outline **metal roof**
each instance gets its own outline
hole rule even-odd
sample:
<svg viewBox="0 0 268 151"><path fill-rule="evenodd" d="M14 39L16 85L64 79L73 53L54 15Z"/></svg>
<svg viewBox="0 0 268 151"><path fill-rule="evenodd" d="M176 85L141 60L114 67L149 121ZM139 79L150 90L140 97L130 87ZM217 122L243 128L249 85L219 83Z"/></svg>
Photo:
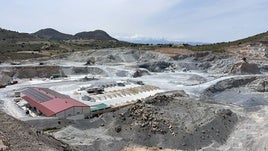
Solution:
<svg viewBox="0 0 268 151"><path fill-rule="evenodd" d="M40 90L44 91L46 94L51 95L57 98L71 98L67 95L65 95L52 90L48 88L37 88Z"/></svg>
<svg viewBox="0 0 268 151"><path fill-rule="evenodd" d="M47 116L52 116L56 114L72 107L89 107L89 106L85 104L75 100L66 95L61 94L52 90L45 88L35 88L31 87L21 92L26 95L22 97L25 100L30 104L35 107Z"/></svg>
<svg viewBox="0 0 268 151"><path fill-rule="evenodd" d="M110 108L110 106L104 103L100 103L102 104L98 104L90 107L90 109L91 111L95 111L105 109Z"/></svg>
<svg viewBox="0 0 268 151"><path fill-rule="evenodd" d="M21 92L26 95L40 103L43 102L44 102L48 101L52 99L53 98L48 95L40 92L41 91L36 90L36 88L31 87L29 88L28 88L25 90Z"/></svg>

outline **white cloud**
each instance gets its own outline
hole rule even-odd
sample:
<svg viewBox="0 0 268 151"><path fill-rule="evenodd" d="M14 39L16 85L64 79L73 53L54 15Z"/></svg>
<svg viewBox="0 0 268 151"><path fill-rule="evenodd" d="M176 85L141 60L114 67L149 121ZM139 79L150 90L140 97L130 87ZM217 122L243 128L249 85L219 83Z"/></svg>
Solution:
<svg viewBox="0 0 268 151"><path fill-rule="evenodd" d="M201 1L193 0L102 0L98 1L94 0L29 0L25 1L17 0L1 1L2 8L0 11L0 27L27 32L34 32L42 28L52 27L60 31L73 34L80 31L85 31L99 29L103 29L112 35L117 37L144 38L166 38L171 40L208 41L212 41L231 40L267 30L268 6L268 0L205 0Z"/></svg>

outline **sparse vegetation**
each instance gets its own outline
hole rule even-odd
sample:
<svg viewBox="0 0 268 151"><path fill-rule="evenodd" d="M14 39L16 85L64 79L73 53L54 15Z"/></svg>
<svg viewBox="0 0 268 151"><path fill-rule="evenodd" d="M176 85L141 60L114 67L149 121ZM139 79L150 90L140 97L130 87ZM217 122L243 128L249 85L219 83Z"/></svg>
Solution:
<svg viewBox="0 0 268 151"><path fill-rule="evenodd" d="M224 52L226 48L227 47L229 46L228 43L218 43L214 44L200 45L194 46L186 44L185 44L179 48L181 48L188 49L194 51L205 51L220 52Z"/></svg>
<svg viewBox="0 0 268 151"><path fill-rule="evenodd" d="M138 44L121 41L119 41L109 36L106 32L99 30L91 32L82 32L75 35L72 35L61 33L53 29L47 29L41 30L33 34L21 33L16 32L3 29L0 29L0 52L1 54L0 59L4 61L9 59L14 60L34 58L64 53L80 51L95 49L114 48L122 47L133 48L139 50L155 50L164 48L171 49L176 55L176 49L180 50L203 51L219 52L221 53L227 51L225 50L232 46L237 46L245 44L253 44L259 42L259 43L268 44L268 32L240 40L235 41L231 42L225 42L212 44L198 45L195 46L187 44L178 45L172 44L159 44L155 45L147 44Z"/></svg>
<svg viewBox="0 0 268 151"><path fill-rule="evenodd" d="M193 46L186 44L185 44L180 48L185 48L194 51L206 51L219 52L223 52L229 47L234 46L238 46L244 44L252 44L260 42L258 43L268 44L268 32L264 32L266 33L263 33L253 36L243 39L234 41L232 42L226 42L210 44L202 45Z"/></svg>

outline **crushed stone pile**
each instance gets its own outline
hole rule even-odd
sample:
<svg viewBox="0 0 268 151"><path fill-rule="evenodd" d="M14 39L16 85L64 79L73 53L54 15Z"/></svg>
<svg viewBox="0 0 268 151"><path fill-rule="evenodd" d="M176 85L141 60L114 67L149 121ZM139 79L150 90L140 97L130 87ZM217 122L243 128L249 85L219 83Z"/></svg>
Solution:
<svg viewBox="0 0 268 151"><path fill-rule="evenodd" d="M145 146L153 146L159 148L167 149L196 150L213 143L222 144L226 141L238 120L237 115L229 109L225 109L217 105L206 103L189 98L184 92L173 92L171 93L162 93L129 106L110 113L105 113L100 116L87 121L81 121L60 131L55 134L56 138L60 139L65 142L80 147L81 150L107 150L112 151L121 150L125 147L136 145ZM82 135L77 135L81 133Z"/></svg>
<svg viewBox="0 0 268 151"><path fill-rule="evenodd" d="M63 143L55 139L51 136L44 134L40 131L38 131L27 124L23 122L19 121L12 117L0 111L0 124L1 122L0 129L0 150L2 148L6 150L12 150L16 151L18 150L22 151L35 150L46 151L48 150L55 151L72 150L69 145Z"/></svg>
<svg viewBox="0 0 268 151"><path fill-rule="evenodd" d="M218 109L207 104L200 103L195 103L191 100L179 98L169 97L164 95L162 96L157 96L151 100L143 102L139 102L129 108L124 112L119 114L116 121L115 129L110 133L118 137L122 137L127 140L133 140L133 143L146 146L150 145L160 147L175 149L199 149L212 143L212 140L216 141L220 144L224 143L228 137L234 125L237 121L237 116L230 109Z"/></svg>

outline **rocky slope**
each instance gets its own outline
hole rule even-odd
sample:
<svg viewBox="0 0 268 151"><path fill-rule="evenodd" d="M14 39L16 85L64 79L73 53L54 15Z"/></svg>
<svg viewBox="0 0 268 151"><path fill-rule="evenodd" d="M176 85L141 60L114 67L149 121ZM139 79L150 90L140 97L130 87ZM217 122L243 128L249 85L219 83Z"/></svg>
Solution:
<svg viewBox="0 0 268 151"><path fill-rule="evenodd" d="M42 29L32 34L33 35L37 37L43 38L51 40L67 40L74 39L73 35L67 34L62 33L54 29L50 28L45 28L47 29Z"/></svg>
<svg viewBox="0 0 268 151"><path fill-rule="evenodd" d="M38 151L49 151L47 150L54 151L60 151L71 150L73 149L69 147L69 145L63 143L53 138L52 136L46 135L21 121L19 121L12 117L0 111L0 124L1 122L0 129L0 150L4 149L2 150L18 151L16 150L25 151L33 150Z"/></svg>
<svg viewBox="0 0 268 151"><path fill-rule="evenodd" d="M114 38L109 35L104 31L100 30L94 30L96 31L82 32L78 33L73 36L77 39L86 39L101 40L112 40L116 41L118 40Z"/></svg>
<svg viewBox="0 0 268 151"><path fill-rule="evenodd" d="M10 41L14 42L21 41L32 41L39 40L39 39L27 33L21 33L9 30L3 29L0 28L0 41L1 43Z"/></svg>
<svg viewBox="0 0 268 151"><path fill-rule="evenodd" d="M55 137L64 141L67 143L77 146L82 150L100 150L115 151L123 149L126 146L138 145L145 146L153 146L159 148L163 148L189 150L199 149L214 142L221 144L225 142L232 131L238 119L237 115L228 109L225 109L217 105L205 103L188 98L183 92L170 92L151 97L143 101L140 101L135 104L111 113L106 113L99 117L86 121L81 121L54 134ZM78 140L81 144L80 145L76 143Z"/></svg>

